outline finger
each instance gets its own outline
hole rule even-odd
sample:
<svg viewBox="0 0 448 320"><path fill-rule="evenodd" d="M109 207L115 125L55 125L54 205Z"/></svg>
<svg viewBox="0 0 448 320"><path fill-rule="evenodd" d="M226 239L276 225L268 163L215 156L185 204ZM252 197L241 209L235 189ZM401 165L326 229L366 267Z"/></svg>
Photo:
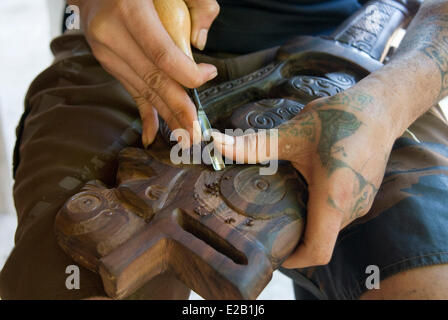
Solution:
<svg viewBox="0 0 448 320"><path fill-rule="evenodd" d="M313 145L309 143L307 136L299 134L300 130L301 119L288 121L277 128L269 130L259 130L258 133L253 133L240 136L235 136L225 135L216 131L212 133L214 140L215 147L227 158L242 163L257 163L272 160L288 160L296 162L305 154L311 152Z"/></svg>
<svg viewBox="0 0 448 320"><path fill-rule="evenodd" d="M309 198L307 208L307 216L306 227L303 239L298 248L287 259L282 266L286 268L303 268L313 266L328 264L331 258L343 218L343 214L333 207L327 191L324 186L316 185L309 185Z"/></svg>
<svg viewBox="0 0 448 320"><path fill-rule="evenodd" d="M157 106L155 102L157 96L162 99L174 115L183 128L187 129L192 136L193 132L193 122L197 120L197 114L195 106L186 92L180 85L155 66L147 57L125 28L116 28L113 32L115 36L122 41L114 41L102 44L109 49L108 56L116 55L115 61L119 58L125 63L129 65L149 89L144 89L144 84L140 85L141 89L140 92L145 92L144 95L150 104Z"/></svg>
<svg viewBox="0 0 448 320"><path fill-rule="evenodd" d="M132 17L132 19L125 19L125 24L133 38L143 50L145 54L153 63L170 77L184 86L190 88L195 88L199 87L207 81L213 79L217 74L217 70L215 66L207 64L197 64L178 48L169 35L163 26L159 18L152 1L140 1L136 2L132 1L126 8L127 12L125 13L127 17Z"/></svg>
<svg viewBox="0 0 448 320"><path fill-rule="evenodd" d="M205 47L207 39L208 31L210 28L212 23L218 15L220 10L219 4L214 0L185 0L190 12L192 22L191 41L194 46L202 51Z"/></svg>
<svg viewBox="0 0 448 320"><path fill-rule="evenodd" d="M143 130L142 139L143 146L147 149L150 144L152 144L155 138L159 128L159 124L157 112L154 108L145 101L139 104L139 111L142 121L142 126Z"/></svg>
<svg viewBox="0 0 448 320"><path fill-rule="evenodd" d="M104 69L114 76L117 80L121 82L134 99L139 109L145 109L141 112L148 116L150 111L146 111L145 108L154 107L165 121L171 130L174 130L182 127L175 116L160 97L145 84L138 76L121 58L116 55L108 48L101 45L93 45L92 48ZM146 124L151 125L156 121L152 118L148 118L147 121L142 123L146 143L150 143L152 139L153 130L146 127ZM149 100L148 96L151 96L151 102L147 101ZM148 132L144 131L148 128Z"/></svg>
<svg viewBox="0 0 448 320"><path fill-rule="evenodd" d="M153 142L157 133L159 125L156 111L146 100L138 98L139 94L138 90L125 79L120 75L116 74L115 76L125 88L134 99L138 107L141 119L142 119L142 145L146 148ZM107 71L113 75L113 71L105 67L106 71Z"/></svg>
<svg viewBox="0 0 448 320"><path fill-rule="evenodd" d="M122 83L126 83L135 88L138 93L137 95L133 95L133 98L141 101L145 100L155 108L156 108L161 117L166 121L171 130L183 127L170 109L154 90L147 86L145 82L141 79L127 63L107 47L100 45L94 45L92 48L96 56L104 68Z"/></svg>
<svg viewBox="0 0 448 320"><path fill-rule="evenodd" d="M270 131L261 131L257 133L253 133L240 136L235 136L225 135L219 132L213 132L212 135L214 144L218 151L227 158L235 161L238 163L248 163L253 164L278 159L278 146L277 148L278 141L275 130Z"/></svg>
<svg viewBox="0 0 448 320"><path fill-rule="evenodd" d="M142 122L142 143L146 150L150 144L152 144L157 134L159 127L159 123L158 119L157 112L153 106L144 99L140 98L139 92L126 80L121 77L117 78L123 85L128 92L133 96L136 103L137 104Z"/></svg>

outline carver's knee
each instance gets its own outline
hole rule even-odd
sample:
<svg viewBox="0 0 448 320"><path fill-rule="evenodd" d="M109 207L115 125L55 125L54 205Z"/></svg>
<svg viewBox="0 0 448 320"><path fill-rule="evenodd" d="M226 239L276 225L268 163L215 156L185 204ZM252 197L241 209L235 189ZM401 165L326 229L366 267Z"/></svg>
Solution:
<svg viewBox="0 0 448 320"><path fill-rule="evenodd" d="M366 292L361 296L361 299L435 299L448 299L448 264L423 267L401 272L388 278L387 278L380 282L380 289L373 289Z"/></svg>

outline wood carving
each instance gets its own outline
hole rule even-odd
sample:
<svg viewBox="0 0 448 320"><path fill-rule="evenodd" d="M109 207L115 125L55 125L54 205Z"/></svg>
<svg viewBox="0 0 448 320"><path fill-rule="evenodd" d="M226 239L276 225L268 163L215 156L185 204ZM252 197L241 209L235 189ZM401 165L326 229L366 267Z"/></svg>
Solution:
<svg viewBox="0 0 448 320"><path fill-rule="evenodd" d="M130 294L155 275L165 271L173 272L177 277L204 297L226 299L235 298L248 299L255 298L269 281L272 272L294 248L302 232L306 197L306 187L292 167L283 165L278 174L271 176L258 176L258 166L236 166L220 173L203 166L176 167L170 164L165 143L159 141L148 151L132 148L125 149L120 155L120 165L117 176L118 186L112 190L97 182L92 182L86 185L83 191L69 200L61 210L56 219L58 241L79 263L101 274L106 291L110 296L121 298Z"/></svg>
<svg viewBox="0 0 448 320"><path fill-rule="evenodd" d="M107 294L115 298L127 297L155 276L164 272L170 272L203 297L207 299L255 299L269 281L273 272L296 247L304 230L307 195L306 183L290 164L281 162L277 175L260 176L258 166L240 165L229 166L224 171L214 172L211 167L200 165L173 165L169 159L169 128L162 122L159 136L149 150L129 148L120 153L116 187L111 189L96 181L88 183L80 193L69 199L56 217L55 228L58 244L78 263L100 274ZM397 28L406 24L418 6L418 2L381 0L368 3L328 38L299 37L291 40L279 49L276 61L253 73L236 80L203 91L199 94L205 110L215 128L268 129L277 126L298 114L308 102L320 97L333 95L348 88L371 72L381 67L387 51L389 40Z"/></svg>

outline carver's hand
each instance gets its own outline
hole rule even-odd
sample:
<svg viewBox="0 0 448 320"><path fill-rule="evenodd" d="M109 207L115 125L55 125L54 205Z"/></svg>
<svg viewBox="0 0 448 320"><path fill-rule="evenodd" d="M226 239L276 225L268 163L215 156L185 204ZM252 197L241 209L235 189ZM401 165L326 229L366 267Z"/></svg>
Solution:
<svg viewBox="0 0 448 320"><path fill-rule="evenodd" d="M307 222L304 237L295 251L282 265L287 268L299 268L326 264L330 261L339 231L351 222L367 213L382 181L387 161L394 141L397 136L384 103L367 94L360 92L354 88L330 98L323 98L312 102L296 117L278 127L278 156L270 149L267 158L256 160L261 162L278 158L290 161L306 180L309 188L309 198L307 206ZM213 133L215 147L227 157L240 162L247 162L248 154L257 154L257 149L270 144L269 140L276 136L275 130L270 130L267 136L260 133L235 137L226 136L219 133Z"/></svg>
<svg viewBox="0 0 448 320"><path fill-rule="evenodd" d="M81 20L83 30L95 56L106 70L119 80L133 97L139 108L143 126L142 140L145 147L153 142L158 129L157 113L161 116L172 130L179 128L187 129L193 138L193 121L197 120L195 107L182 86L190 88L195 88L200 86L217 75L216 67L208 64L197 64L185 55L173 42L160 21L152 0L72 0L68 2L80 7ZM184 0L190 10L192 21L192 44L199 49L203 49L207 39L207 32L219 11L219 6L215 0Z"/></svg>

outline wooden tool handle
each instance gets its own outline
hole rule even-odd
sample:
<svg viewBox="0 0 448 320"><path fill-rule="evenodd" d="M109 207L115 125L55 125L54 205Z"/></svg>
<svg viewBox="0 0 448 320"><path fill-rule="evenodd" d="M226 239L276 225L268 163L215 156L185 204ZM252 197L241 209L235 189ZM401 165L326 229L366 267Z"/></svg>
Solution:
<svg viewBox="0 0 448 320"><path fill-rule="evenodd" d="M164 27L175 43L183 52L193 60L193 57L191 49L191 20L189 10L184 1L182 0L154 0L153 2L160 19Z"/></svg>

